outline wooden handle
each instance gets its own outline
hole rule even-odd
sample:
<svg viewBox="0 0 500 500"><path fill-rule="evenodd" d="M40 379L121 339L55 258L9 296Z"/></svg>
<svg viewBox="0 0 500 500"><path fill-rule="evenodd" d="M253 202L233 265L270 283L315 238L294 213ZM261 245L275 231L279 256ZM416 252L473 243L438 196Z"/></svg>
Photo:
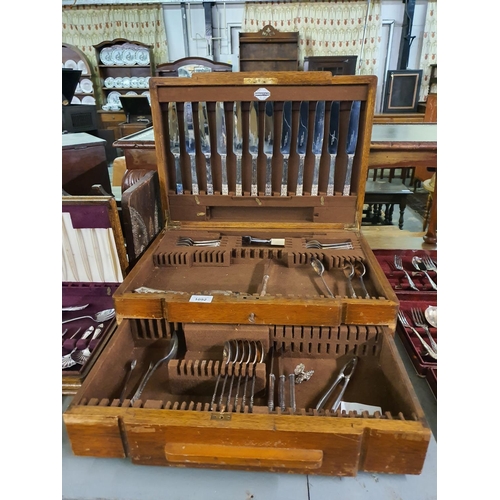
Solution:
<svg viewBox="0 0 500 500"><path fill-rule="evenodd" d="M312 469L318 469L322 466L323 450L285 448L276 448L253 446L238 446L211 444L173 443L166 443L165 448L166 460L173 463L247 466L281 468Z"/></svg>

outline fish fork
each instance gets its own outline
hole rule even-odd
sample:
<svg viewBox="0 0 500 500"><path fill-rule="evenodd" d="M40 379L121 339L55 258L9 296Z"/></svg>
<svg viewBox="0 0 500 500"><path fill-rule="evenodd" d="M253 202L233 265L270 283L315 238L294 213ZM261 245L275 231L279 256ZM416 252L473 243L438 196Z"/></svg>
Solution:
<svg viewBox="0 0 500 500"><path fill-rule="evenodd" d="M437 355L437 345L433 338L427 325L422 311L416 308L411 308L411 312L414 324L418 327L420 327L424 329L429 339L431 346Z"/></svg>
<svg viewBox="0 0 500 500"><path fill-rule="evenodd" d="M206 246L215 247L220 246L221 242L219 239L209 240L194 240L188 237L180 237L177 242L177 246Z"/></svg>
<svg viewBox="0 0 500 500"><path fill-rule="evenodd" d="M410 325L405 315L400 311L398 313L398 318L404 328L407 328L412 330L422 344L425 349L427 352L432 358L437 360L437 354L425 341L418 332L415 328Z"/></svg>
<svg viewBox="0 0 500 500"><path fill-rule="evenodd" d="M396 269L404 272L407 278L409 284L412 289L416 291L420 291L419 290L414 283L410 277L408 273L404 268L402 264L402 261L401 256L395 254L394 259L394 265Z"/></svg>
<svg viewBox="0 0 500 500"><path fill-rule="evenodd" d="M315 239L307 241L305 246L309 249L309 248L320 249L353 249L353 245L350 241L337 243L322 243Z"/></svg>
<svg viewBox="0 0 500 500"><path fill-rule="evenodd" d="M437 272L437 265L428 255L422 257L422 261L427 269L428 270L432 270L436 272Z"/></svg>

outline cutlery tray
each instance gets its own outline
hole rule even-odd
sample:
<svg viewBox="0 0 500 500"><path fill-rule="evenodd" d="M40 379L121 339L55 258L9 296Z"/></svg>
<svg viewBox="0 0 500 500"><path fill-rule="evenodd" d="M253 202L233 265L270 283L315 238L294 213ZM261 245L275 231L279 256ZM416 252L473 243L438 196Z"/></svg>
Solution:
<svg viewBox="0 0 500 500"><path fill-rule="evenodd" d="M430 436L422 411L396 349L392 336L386 327L367 325L362 326L312 327L302 325L244 326L236 325L172 324L162 320L136 320L122 321L63 417L73 451L77 455L104 457L129 457L135 464L200 467L348 476L364 471L404 474L419 474L423 465ZM222 374L219 386L227 373L226 396L233 372L230 366L227 372L220 369L223 362L222 347L225 340L244 339L262 342L264 357L248 372L250 377L257 374L253 404L249 405L251 383L247 387L246 405L241 405L246 369L240 385L238 402L234 406L239 370L234 370L232 399L210 409L218 374ZM357 356L358 363L345 392L344 401L376 406L381 410L331 411L330 406L316 411L316 404L337 376L340 368L353 356ZM140 398L131 404L130 399L151 361L155 361L166 355L174 330L179 337L179 348L174 359L160 366L150 380ZM295 410L290 405L289 374L301 362L313 375L295 387ZM279 358L272 360L271 348L283 350L281 371L286 377L284 410L278 406ZM273 410L268 406L271 365L276 378ZM120 399L132 358L138 361L126 384L125 399Z"/></svg>
<svg viewBox="0 0 500 500"><path fill-rule="evenodd" d="M99 311L114 307L113 296L123 278L127 264L116 204L113 198L106 196L62 196L63 227L63 249L62 308L87 305L84 309L73 311L63 311L62 320L94 315ZM86 339L81 338L88 328L92 325L96 330L100 324L86 317L78 320L62 324L62 331L68 330L62 337L62 357L76 350L90 349L90 356L84 364L78 364L62 369L62 394L75 394L116 328L117 324L114 318L103 322L101 333L94 340L91 333ZM109 255L114 256L115 261L109 261Z"/></svg>
<svg viewBox="0 0 500 500"><path fill-rule="evenodd" d="M113 294L118 328L64 416L74 454L105 457L127 457L138 464L239 469L342 476L364 471L403 474L420 474L431 434L393 342L399 300L360 230L376 89L376 76L333 76L326 72L195 73L191 78L151 78L150 87L161 201L166 224ZM316 405L344 364L357 355L358 363L343 400L382 408L379 412L341 413L327 409L316 410ZM167 355L174 331L179 340L178 354L154 373L139 399L130 400L151 362ZM365 266L366 297L358 277L353 278L354 297L342 266L362 262ZM352 250L306 248L311 238L326 243L350 241ZM313 371L311 378L296 385L295 410L290 400L289 374L296 369L301 379ZM255 355L248 364L223 355L226 341L242 354ZM218 240L218 247L179 246L179 237L197 241ZM311 263L314 258L321 260L330 295ZM280 407L280 375L286 375L284 408ZM137 360L122 401L120 396L133 359ZM273 406L269 406L270 373L275 374ZM228 396L233 379L231 398L212 397L216 386ZM283 147L282 136L291 139L290 153ZM320 102L325 101L325 114L315 114ZM249 378L247 392L236 380ZM332 184L329 170L335 161ZM338 109L338 123L331 119Z"/></svg>

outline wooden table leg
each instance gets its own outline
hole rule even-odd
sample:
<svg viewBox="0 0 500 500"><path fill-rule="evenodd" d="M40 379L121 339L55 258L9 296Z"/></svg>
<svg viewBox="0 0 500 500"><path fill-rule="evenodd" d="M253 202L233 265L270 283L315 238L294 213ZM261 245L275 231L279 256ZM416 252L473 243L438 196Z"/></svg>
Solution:
<svg viewBox="0 0 500 500"><path fill-rule="evenodd" d="M428 226L427 231L423 239L426 243L433 244L437 244L437 169L435 175L435 180L433 196L430 218Z"/></svg>

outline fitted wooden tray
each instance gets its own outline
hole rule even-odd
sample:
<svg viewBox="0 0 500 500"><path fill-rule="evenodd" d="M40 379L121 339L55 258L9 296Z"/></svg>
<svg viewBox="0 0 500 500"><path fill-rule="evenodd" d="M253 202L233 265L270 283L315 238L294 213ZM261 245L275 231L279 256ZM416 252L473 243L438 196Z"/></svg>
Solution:
<svg viewBox="0 0 500 500"><path fill-rule="evenodd" d="M373 326L308 327L302 326L249 326L176 324L180 347L176 358L161 366L150 380L140 399L130 406L130 398L150 362L166 355L174 326L162 320L123 320L63 417L73 451L77 455L104 457L128 457L136 464L201 467L349 476L361 471L406 474L417 474L421 472L430 436L422 411L398 354L392 337L385 327ZM222 342L229 339L258 339L265 346L265 357L256 367L256 382L253 408L232 405L210 407L217 376L222 367ZM299 362L315 372L309 380L296 386L296 410L276 408L270 411L267 404L271 346L285 348L284 371L286 376ZM357 356L359 361L344 396L345 401L380 406L383 412L345 413L314 409L318 400L337 375L340 367L353 356ZM131 359L137 359L137 364L127 385L125 399L119 403ZM272 371L278 376L276 360ZM285 401L290 402L286 389Z"/></svg>

